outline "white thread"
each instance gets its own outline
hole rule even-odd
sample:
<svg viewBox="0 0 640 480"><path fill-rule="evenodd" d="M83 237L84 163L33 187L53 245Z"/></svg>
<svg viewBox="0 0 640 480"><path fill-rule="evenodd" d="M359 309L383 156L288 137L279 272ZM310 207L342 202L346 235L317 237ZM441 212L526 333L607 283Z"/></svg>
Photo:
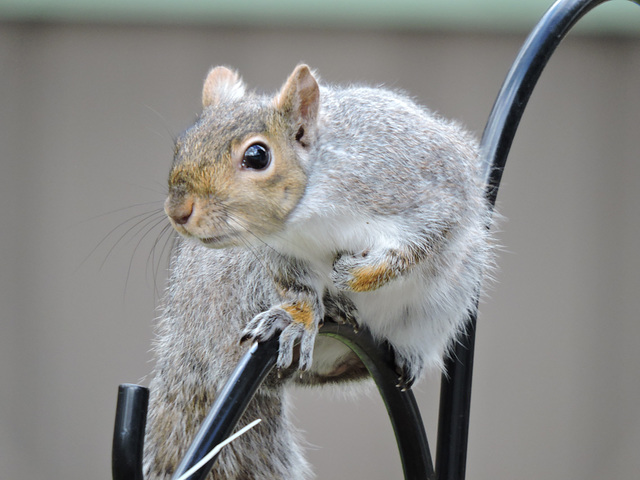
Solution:
<svg viewBox="0 0 640 480"><path fill-rule="evenodd" d="M194 473L205 465L212 458L219 453L222 448L237 438L245 433L256 425L261 422L261 419L257 419L252 422L216 446L196 464L177 479L175 480L186 480Z"/></svg>

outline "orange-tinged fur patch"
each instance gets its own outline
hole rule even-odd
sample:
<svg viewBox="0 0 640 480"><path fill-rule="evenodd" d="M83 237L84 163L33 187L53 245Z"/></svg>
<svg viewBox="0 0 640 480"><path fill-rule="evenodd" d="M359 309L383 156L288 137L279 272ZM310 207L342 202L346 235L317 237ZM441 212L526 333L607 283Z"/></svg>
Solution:
<svg viewBox="0 0 640 480"><path fill-rule="evenodd" d="M173 186L181 184L186 185L190 193L199 196L204 197L210 194L214 191L214 183L216 179L216 170L214 166L210 165L200 165L195 162L185 162L178 165L172 170L170 175L169 184Z"/></svg>
<svg viewBox="0 0 640 480"><path fill-rule="evenodd" d="M315 328L314 316L314 312L312 306L307 302L297 302L292 304L287 304L282 307L285 311L291 315L294 321L294 322L303 324L306 328L310 330Z"/></svg>
<svg viewBox="0 0 640 480"><path fill-rule="evenodd" d="M380 287L395 277L394 272L390 269L388 265L383 263L378 265L368 266L355 269L351 274L355 277L350 281L349 285L352 290L356 292L365 292L374 290Z"/></svg>

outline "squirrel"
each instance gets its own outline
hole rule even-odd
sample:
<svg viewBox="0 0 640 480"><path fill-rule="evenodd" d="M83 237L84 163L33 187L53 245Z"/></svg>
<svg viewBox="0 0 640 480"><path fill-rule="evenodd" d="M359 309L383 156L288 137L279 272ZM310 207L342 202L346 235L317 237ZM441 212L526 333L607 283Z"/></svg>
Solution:
<svg viewBox="0 0 640 480"><path fill-rule="evenodd" d="M491 214L480 172L477 142L460 126L424 108L405 95L387 89L362 86L337 87L320 83L312 69L301 63L274 96L248 91L237 72L225 67L213 67L203 84L203 111L193 126L177 139L164 209L180 238L172 255L170 276L155 345L157 364L151 386L151 403L145 453L146 478L168 478L175 469L208 409L247 347L246 340L261 341L280 334L277 373L269 375L242 418L263 418L262 423L222 451L210 478L231 479L305 479L311 475L288 412L288 385L293 382L308 385L345 382L368 376L365 367L346 346L316 334L325 318L368 328L376 339L392 345L400 388L408 389L427 367L443 367L443 357L464 327L494 256L489 233Z"/></svg>

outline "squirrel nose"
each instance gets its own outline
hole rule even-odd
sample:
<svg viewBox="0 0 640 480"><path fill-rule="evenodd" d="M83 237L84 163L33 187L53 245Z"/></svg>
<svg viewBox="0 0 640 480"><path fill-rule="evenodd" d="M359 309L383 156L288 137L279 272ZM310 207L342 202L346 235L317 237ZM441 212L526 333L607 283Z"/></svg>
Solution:
<svg viewBox="0 0 640 480"><path fill-rule="evenodd" d="M170 196L166 199L164 207L166 213L176 224L183 225L188 222L193 212L194 202L191 197L187 197L178 202Z"/></svg>

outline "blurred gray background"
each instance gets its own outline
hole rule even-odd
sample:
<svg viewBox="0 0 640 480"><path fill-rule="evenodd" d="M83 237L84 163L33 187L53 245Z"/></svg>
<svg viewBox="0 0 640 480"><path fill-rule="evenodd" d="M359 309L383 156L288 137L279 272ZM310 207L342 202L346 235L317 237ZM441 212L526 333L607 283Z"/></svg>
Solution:
<svg viewBox="0 0 640 480"><path fill-rule="evenodd" d="M0 2L0 374L0 478L110 479L110 450L117 385L124 382L146 382L152 363L149 351L158 297L164 286L165 264L161 258L166 237L146 215L161 208L174 136L187 127L199 110L201 83L211 64L236 66L250 86L275 91L299 61L309 62L327 82L364 82L404 89L440 113L460 120L479 135L505 75L527 33L547 7L549 1L487 2L482 12L470 2L415 2L326 3L324 8L292 10L292 2L269 6L242 0L231 7L192 1L192 10L161 2L64 2ZM541 78L522 121L506 170L497 208L506 218L497 237L503 247L495 283L480 308L467 477L472 480L637 478L640 467L640 253L640 94L640 8L622 0L591 13L584 27L562 43ZM308 454L319 479L400 479L401 471L392 433L379 396L373 391L356 397L311 391L296 392L296 418L309 443ZM439 375L433 374L415 388L431 441L435 445Z"/></svg>

